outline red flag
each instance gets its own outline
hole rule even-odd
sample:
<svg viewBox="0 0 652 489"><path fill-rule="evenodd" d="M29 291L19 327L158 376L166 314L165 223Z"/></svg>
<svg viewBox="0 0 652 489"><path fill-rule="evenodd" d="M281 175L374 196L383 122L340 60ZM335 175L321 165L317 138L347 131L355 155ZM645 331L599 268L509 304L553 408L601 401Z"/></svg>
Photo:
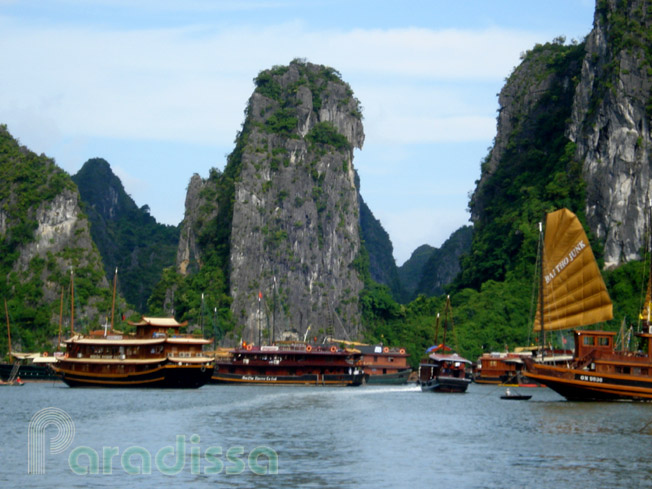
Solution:
<svg viewBox="0 0 652 489"><path fill-rule="evenodd" d="M259 291L259 296L258 294L259 302L262 298L262 293L263 292Z"/></svg>

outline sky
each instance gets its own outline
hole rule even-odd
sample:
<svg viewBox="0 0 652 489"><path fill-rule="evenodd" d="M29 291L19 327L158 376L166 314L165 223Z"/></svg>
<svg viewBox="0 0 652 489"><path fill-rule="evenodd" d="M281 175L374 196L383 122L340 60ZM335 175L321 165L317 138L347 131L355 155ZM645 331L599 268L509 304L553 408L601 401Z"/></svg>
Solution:
<svg viewBox="0 0 652 489"><path fill-rule="evenodd" d="M0 123L6 124L10 133L32 151L53 158L58 165L73 176L89 158L105 158L138 206L147 205L158 222L176 225L183 219L186 188L193 173L207 178L211 167L223 169L244 119L244 112L258 72L300 58L337 69L362 104L365 145L354 153L354 165L360 176L362 197L390 236L399 266L423 243L439 248L454 230L469 223L468 201L480 176L480 166L495 138L499 92L525 51L560 36L581 42L592 28L595 0L401 0L0 0Z"/></svg>

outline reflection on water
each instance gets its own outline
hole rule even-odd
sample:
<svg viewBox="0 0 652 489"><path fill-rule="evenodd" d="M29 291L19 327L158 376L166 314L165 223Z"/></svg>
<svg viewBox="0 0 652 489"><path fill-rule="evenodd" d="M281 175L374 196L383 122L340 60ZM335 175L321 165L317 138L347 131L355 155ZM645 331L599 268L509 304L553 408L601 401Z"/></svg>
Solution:
<svg viewBox="0 0 652 489"><path fill-rule="evenodd" d="M55 382L3 389L0 411L1 460L0 487L140 487L144 488L179 487L326 487L377 488L449 486L471 488L652 487L650 456L652 445L652 404L567 402L547 389L529 389L530 401L500 401L501 388L472 385L467 394L424 394L416 386L340 388L245 386L207 386L194 391L71 389ZM74 422L74 440L62 453L51 453L48 445L57 434L55 425L44 428L44 475L28 475L28 429L36 413L49 406L63 410ZM97 474L75 475L75 467L91 471L93 455L97 454ZM276 469L273 457L278 456L278 474L268 474ZM132 468L149 473L129 475Z"/></svg>

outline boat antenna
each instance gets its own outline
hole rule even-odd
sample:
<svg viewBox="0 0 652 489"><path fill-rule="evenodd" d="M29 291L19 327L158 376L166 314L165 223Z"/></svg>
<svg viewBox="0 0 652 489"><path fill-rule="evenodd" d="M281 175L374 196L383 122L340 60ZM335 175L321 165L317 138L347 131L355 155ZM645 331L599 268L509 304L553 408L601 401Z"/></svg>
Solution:
<svg viewBox="0 0 652 489"><path fill-rule="evenodd" d="M9 350L9 354L11 357L12 348L11 339L9 318L8 309L6 297L5 296L4 301L5 311L7 327L8 344Z"/></svg>
<svg viewBox="0 0 652 489"><path fill-rule="evenodd" d="M261 319L261 307L262 291L259 290L258 295L258 315L257 313L258 321L258 345L262 345L262 340Z"/></svg>
<svg viewBox="0 0 652 489"><path fill-rule="evenodd" d="M118 269L116 266L114 274L113 289L112 305L111 316L111 331L113 334L114 326L114 317L115 303L116 293L117 283Z"/></svg>
<svg viewBox="0 0 652 489"><path fill-rule="evenodd" d="M447 297L444 312L443 336L443 340L442 344L446 347L446 334L448 326L448 313L450 302L450 297L448 294Z"/></svg>
<svg viewBox="0 0 652 489"><path fill-rule="evenodd" d="M450 315L451 332L453 337L454 344L455 350L459 352L460 348L455 329L453 312L452 308L452 304L450 300L450 296L448 296L447 299L448 310Z"/></svg>
<svg viewBox="0 0 652 489"><path fill-rule="evenodd" d="M71 335L74 335L74 277L74 271L72 267L71 266L70 273L71 279L70 283L71 301L71 318L70 323Z"/></svg>
<svg viewBox="0 0 652 489"><path fill-rule="evenodd" d="M651 312L652 304L652 203L650 203L648 207L647 240L647 247L646 254L649 262L648 277L648 283L645 300L648 300L648 294L650 294L649 302L646 305L647 313L646 326L648 334L651 330L650 327L652 311Z"/></svg>
<svg viewBox="0 0 652 489"><path fill-rule="evenodd" d="M275 344L275 334L276 304L276 295L277 283L276 274L273 277L273 301L272 308L273 306L272 314L271 337L271 344Z"/></svg>
<svg viewBox="0 0 652 489"><path fill-rule="evenodd" d="M541 360L543 361L545 354L545 342L544 319L544 305L543 276L544 258L543 235L543 222L539 222L539 247L541 258L539 284L539 296L540 328L540 344Z"/></svg>
<svg viewBox="0 0 652 489"><path fill-rule="evenodd" d="M201 301L200 320L200 324L201 334L203 338L204 336L204 294L202 291L201 297Z"/></svg>
<svg viewBox="0 0 652 489"><path fill-rule="evenodd" d="M61 290L60 305L60 309L59 328L58 339L57 350L60 350L61 344L62 329L63 317L63 313L64 291L64 287L62 284Z"/></svg>

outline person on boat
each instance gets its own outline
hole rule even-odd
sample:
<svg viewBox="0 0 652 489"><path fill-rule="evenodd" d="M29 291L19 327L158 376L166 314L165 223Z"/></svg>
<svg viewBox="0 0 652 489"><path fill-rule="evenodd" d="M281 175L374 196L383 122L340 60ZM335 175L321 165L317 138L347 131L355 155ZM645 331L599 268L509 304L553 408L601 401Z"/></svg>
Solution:
<svg viewBox="0 0 652 489"><path fill-rule="evenodd" d="M509 386L506 390L505 394L507 395L505 396L510 396L511 394L511 390L510 392Z"/></svg>

